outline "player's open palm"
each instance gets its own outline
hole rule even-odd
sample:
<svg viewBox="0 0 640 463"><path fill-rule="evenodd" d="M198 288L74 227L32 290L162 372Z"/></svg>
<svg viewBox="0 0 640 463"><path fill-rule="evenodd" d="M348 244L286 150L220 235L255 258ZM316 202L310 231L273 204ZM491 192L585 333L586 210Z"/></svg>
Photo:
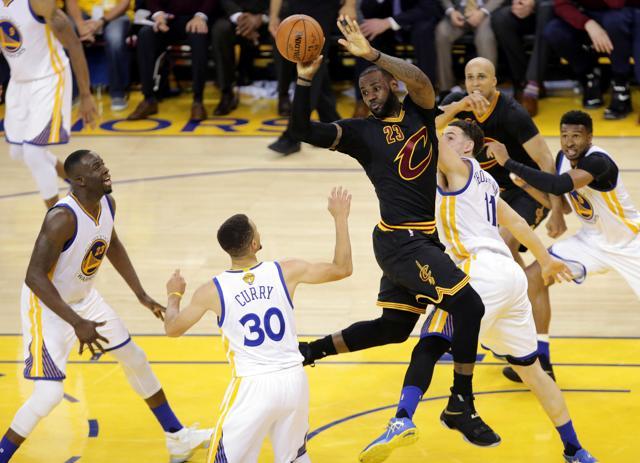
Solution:
<svg viewBox="0 0 640 463"><path fill-rule="evenodd" d="M92 354L95 355L97 351L105 352L103 347L99 341L103 341L105 343L109 343L108 340L97 332L97 327L104 326L107 322L98 322L82 319L73 326L76 335L80 342L79 351L80 356L84 350L85 346L89 349Z"/></svg>
<svg viewBox="0 0 640 463"><path fill-rule="evenodd" d="M572 272L563 261L550 256L550 258L545 262L540 264L541 266L541 273L544 283L548 285L555 283L560 283L563 281L572 281Z"/></svg>
<svg viewBox="0 0 640 463"><path fill-rule="evenodd" d="M344 37L344 38L338 40L338 43L345 47L352 55L359 57L365 57L370 56L372 49L370 44L361 31L359 26L355 20L346 16L340 16L337 25Z"/></svg>
<svg viewBox="0 0 640 463"><path fill-rule="evenodd" d="M352 197L347 190L340 186L333 188L328 199L328 209L332 216L336 219L342 218L345 219L349 216L351 199Z"/></svg>

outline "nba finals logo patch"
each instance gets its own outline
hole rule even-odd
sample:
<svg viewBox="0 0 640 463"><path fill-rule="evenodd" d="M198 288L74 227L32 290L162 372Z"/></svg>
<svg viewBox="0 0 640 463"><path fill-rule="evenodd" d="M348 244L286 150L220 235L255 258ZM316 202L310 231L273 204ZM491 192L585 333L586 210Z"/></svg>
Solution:
<svg viewBox="0 0 640 463"><path fill-rule="evenodd" d="M422 265L416 260L415 262L419 271L419 276L420 280L431 285L435 285L435 280L429 267L429 265Z"/></svg>
<svg viewBox="0 0 640 463"><path fill-rule="evenodd" d="M579 216L583 219L587 221L591 221L594 217L594 211L592 206L586 198L576 191L572 191L569 195L574 209Z"/></svg>
<svg viewBox="0 0 640 463"><path fill-rule="evenodd" d="M12 22L7 19L0 19L0 45L5 52L10 56L12 55L21 54L24 50L22 47L22 40L21 35L17 27ZM4 6L8 6L6 0Z"/></svg>
<svg viewBox="0 0 640 463"><path fill-rule="evenodd" d="M82 275L78 275L81 279L85 280L95 275L106 253L108 247L106 242L107 241L101 238L96 238L89 247L82 261L81 268ZM83 274L85 278L82 277Z"/></svg>
<svg viewBox="0 0 640 463"><path fill-rule="evenodd" d="M248 284L251 285L253 284L255 279L255 275L253 273L247 272L249 273L245 273L243 277L243 281Z"/></svg>

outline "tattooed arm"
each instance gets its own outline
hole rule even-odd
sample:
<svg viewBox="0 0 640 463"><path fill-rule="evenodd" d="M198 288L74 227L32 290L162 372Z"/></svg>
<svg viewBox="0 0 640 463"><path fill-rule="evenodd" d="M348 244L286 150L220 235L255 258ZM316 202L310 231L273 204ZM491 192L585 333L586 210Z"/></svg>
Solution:
<svg viewBox="0 0 640 463"><path fill-rule="evenodd" d="M392 74L396 79L405 83L411 98L418 106L427 109L433 108L435 104L435 93L430 80L418 67L401 59L389 56L373 48L362 33L356 21L348 17L341 16L338 21L338 27L345 37L338 42L355 56L361 57L369 61Z"/></svg>

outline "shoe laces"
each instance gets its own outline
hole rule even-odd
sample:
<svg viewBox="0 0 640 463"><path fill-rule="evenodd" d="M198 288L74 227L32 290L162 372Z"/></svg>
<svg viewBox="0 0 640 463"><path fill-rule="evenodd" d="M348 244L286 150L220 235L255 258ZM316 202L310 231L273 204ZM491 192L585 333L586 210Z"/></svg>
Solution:
<svg viewBox="0 0 640 463"><path fill-rule="evenodd" d="M386 430L390 433L396 432L404 427L404 424L402 420L398 419L392 419L388 424Z"/></svg>

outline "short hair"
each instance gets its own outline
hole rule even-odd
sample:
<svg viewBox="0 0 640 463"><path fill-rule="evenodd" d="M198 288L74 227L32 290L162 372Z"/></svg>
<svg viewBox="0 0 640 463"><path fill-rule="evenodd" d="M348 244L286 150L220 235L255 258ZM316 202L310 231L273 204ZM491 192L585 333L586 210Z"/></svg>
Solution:
<svg viewBox="0 0 640 463"><path fill-rule="evenodd" d="M228 253L231 257L239 257L244 255L250 243L254 236L254 232L248 217L244 214L235 214L227 219L219 228L217 234L218 241L223 250Z"/></svg>
<svg viewBox="0 0 640 463"><path fill-rule="evenodd" d="M380 72L387 80L394 79L394 76L388 71L379 67L380 66L374 65L370 65L361 72L359 76L359 79L366 75L367 75L374 72Z"/></svg>
<svg viewBox="0 0 640 463"><path fill-rule="evenodd" d="M582 125L586 128L587 132L591 134L593 131L593 124L592 119L589 114L583 111L577 110L572 110L565 113L562 117L560 121L560 125L566 124L573 125Z"/></svg>
<svg viewBox="0 0 640 463"><path fill-rule="evenodd" d="M484 146L484 135L483 131L480 127L475 121L461 120L457 120L450 123L449 126L459 127L465 134L474 144L473 151L473 157L477 156L482 150Z"/></svg>
<svg viewBox="0 0 640 463"><path fill-rule="evenodd" d="M93 151L86 149L81 149L73 152L67 157L64 163L64 169L67 176L71 177L73 169L77 166L84 157Z"/></svg>

